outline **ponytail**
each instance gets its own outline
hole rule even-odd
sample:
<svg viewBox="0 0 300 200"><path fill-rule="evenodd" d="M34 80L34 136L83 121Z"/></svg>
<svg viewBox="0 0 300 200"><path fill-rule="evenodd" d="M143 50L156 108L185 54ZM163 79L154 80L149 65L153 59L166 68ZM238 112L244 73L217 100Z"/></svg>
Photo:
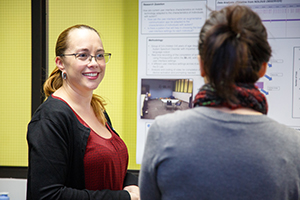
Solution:
<svg viewBox="0 0 300 200"><path fill-rule="evenodd" d="M104 116L105 106L106 104L103 98L100 96L96 94L93 94L91 102L91 105L96 116L99 121L104 125L105 125L106 121L107 121L105 115Z"/></svg>
<svg viewBox="0 0 300 200"><path fill-rule="evenodd" d="M201 30L198 47L200 56L204 66L204 70L207 76L208 81L214 88L220 97L229 103L237 103L234 93L234 86L239 83L254 84L259 78L258 73L263 62L267 62L269 60L271 53L271 49L268 43L266 30L257 14L247 7L246 6L235 6L229 6L217 12L213 11Z"/></svg>
<svg viewBox="0 0 300 200"><path fill-rule="evenodd" d="M50 96L52 94L59 88L62 86L63 82L61 75L61 71L60 71L57 66L52 72L49 77L45 82L43 87L46 98Z"/></svg>

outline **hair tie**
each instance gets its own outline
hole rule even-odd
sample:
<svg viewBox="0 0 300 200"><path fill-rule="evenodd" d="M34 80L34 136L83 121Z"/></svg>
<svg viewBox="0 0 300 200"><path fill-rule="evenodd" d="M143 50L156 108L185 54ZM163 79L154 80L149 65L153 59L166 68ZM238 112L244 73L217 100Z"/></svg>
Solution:
<svg viewBox="0 0 300 200"><path fill-rule="evenodd" d="M240 37L240 33L237 33L236 38L239 39Z"/></svg>

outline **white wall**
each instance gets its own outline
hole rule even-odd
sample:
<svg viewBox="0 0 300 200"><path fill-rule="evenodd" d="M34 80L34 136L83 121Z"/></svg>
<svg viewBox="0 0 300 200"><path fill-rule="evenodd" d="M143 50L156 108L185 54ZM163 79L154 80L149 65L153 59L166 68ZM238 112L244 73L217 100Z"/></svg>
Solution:
<svg viewBox="0 0 300 200"><path fill-rule="evenodd" d="M0 192L6 192L10 193L8 195L10 198L10 200L26 200L26 193L27 181L26 179L22 179L4 178L0 178Z"/></svg>
<svg viewBox="0 0 300 200"><path fill-rule="evenodd" d="M189 103L191 95L191 93L187 93L177 92L173 92L173 96L176 98L186 102Z"/></svg>

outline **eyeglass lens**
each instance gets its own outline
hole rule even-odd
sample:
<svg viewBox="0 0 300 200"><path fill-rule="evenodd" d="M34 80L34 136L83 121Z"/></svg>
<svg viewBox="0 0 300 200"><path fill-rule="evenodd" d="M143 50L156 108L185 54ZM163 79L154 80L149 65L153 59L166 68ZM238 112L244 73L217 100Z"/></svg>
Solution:
<svg viewBox="0 0 300 200"><path fill-rule="evenodd" d="M107 53L108 54L103 54L103 57L95 55L96 56L89 55L81 56L81 54L79 54L75 57L78 59L85 62L92 62L92 60L94 57L96 62L100 62L104 60L106 64L107 63L108 63L110 59L110 57L111 55Z"/></svg>

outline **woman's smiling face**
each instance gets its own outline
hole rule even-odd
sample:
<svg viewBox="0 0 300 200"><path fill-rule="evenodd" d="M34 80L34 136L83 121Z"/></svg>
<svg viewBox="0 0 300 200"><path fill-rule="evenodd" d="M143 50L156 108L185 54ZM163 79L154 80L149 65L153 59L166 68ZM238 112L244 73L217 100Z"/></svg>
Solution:
<svg viewBox="0 0 300 200"><path fill-rule="evenodd" d="M61 70L67 74L67 78L65 80L65 84L72 88L75 92L82 93L91 92L98 87L104 76L105 72L106 65L105 60L96 61L95 55L102 54L104 53L103 45L101 40L99 36L95 31L85 28L77 28L70 31L67 39L68 47L64 53L65 55L72 54L89 55L93 56L90 61L90 57L85 61L80 60L80 57L76 58L75 56L66 56L62 57L61 67L58 66Z"/></svg>

